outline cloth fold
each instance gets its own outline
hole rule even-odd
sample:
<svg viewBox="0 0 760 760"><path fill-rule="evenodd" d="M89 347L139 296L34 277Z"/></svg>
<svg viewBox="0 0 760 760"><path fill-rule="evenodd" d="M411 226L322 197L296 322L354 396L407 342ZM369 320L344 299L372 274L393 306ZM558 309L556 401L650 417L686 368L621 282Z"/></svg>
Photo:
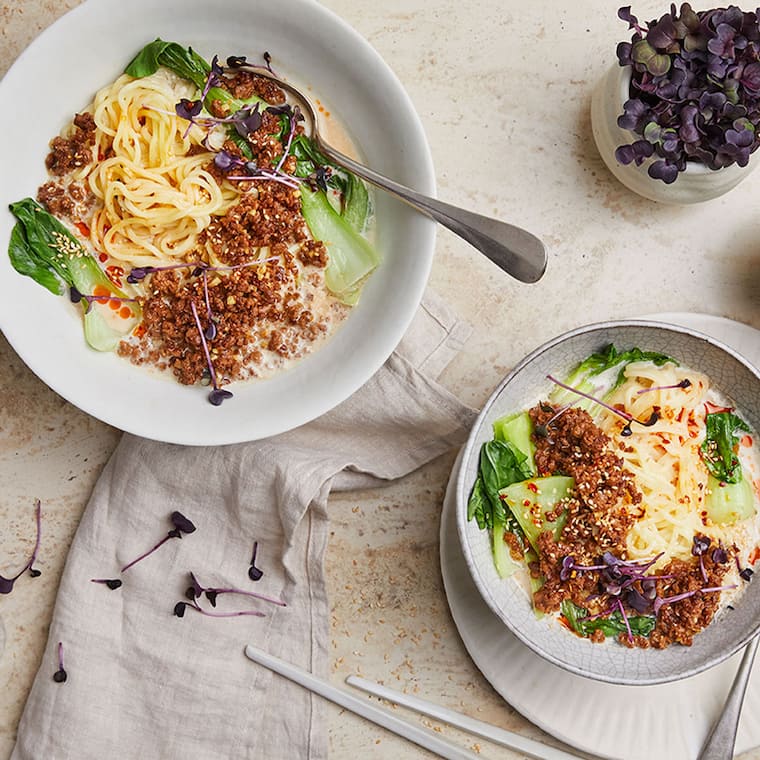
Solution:
<svg viewBox="0 0 760 760"><path fill-rule="evenodd" d="M221 757L323 760L327 754L326 706L319 698L245 659L241 650L248 641L323 677L328 677L329 611L323 562L329 535L327 502L330 490L372 486L402 476L462 442L475 414L434 381L467 339L468 329L439 301L428 295L401 345L369 382L348 400L312 423L271 439L226 447L187 448L124 435L95 487L72 544L61 581L45 653L22 716L12 760L132 758L215 760ZM287 607L233 593L218 593L215 608L204 595L196 601L211 614L258 610L266 616L211 617L186 606L182 619L172 613L191 584L190 571L204 587L245 589L282 600ZM119 569L154 545L173 528L170 517L175 509L194 522L196 531L168 539L154 552L124 572ZM254 583L248 576L254 544L262 578ZM60 642L67 681L54 682ZM121 579L116 591L91 579Z"/></svg>

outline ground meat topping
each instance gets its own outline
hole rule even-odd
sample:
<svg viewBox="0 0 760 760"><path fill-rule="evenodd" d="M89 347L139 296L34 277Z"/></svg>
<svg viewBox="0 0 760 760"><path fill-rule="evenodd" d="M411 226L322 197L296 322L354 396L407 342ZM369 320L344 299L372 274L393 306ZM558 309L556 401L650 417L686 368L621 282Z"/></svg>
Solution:
<svg viewBox="0 0 760 760"><path fill-rule="evenodd" d="M222 80L222 84L232 95L241 100L247 100L255 95L273 105L280 105L285 103L286 99L283 90L273 81L266 77L260 76L248 71L241 71L230 77L226 77Z"/></svg>
<svg viewBox="0 0 760 760"><path fill-rule="evenodd" d="M62 176L91 162L93 158L92 149L95 143L95 124L93 116L89 112L75 115L73 133L67 138L57 136L50 142L51 150L46 159L46 166L52 174Z"/></svg>
<svg viewBox="0 0 760 760"><path fill-rule="evenodd" d="M606 552L623 561L626 555L626 535L633 522L643 514L642 496L607 435L596 426L589 414L578 408L558 409L543 403L528 411L534 425L535 459L539 475L568 475L575 479L575 491L544 517L550 522L564 510L567 522L558 537L550 530L541 533L537 540L538 560L530 566L530 576L544 578L543 586L534 594L535 609L550 613L557 612L565 599L587 610L589 615L607 616L622 603L627 615L640 614L627 606L625 595L616 596L599 571L563 571L563 561L571 558L573 565L604 567L602 556ZM721 587L730 565L727 559L731 554L702 536L697 536L710 547L692 560L673 559L653 575L658 601L655 628L649 636L619 634L618 640L628 647L663 648L673 643L690 646L694 636L711 622L719 606L721 594L702 590ZM593 641L604 641L605 634L598 629L588 636ZM640 579L628 587L643 595L645 589ZM654 608L647 614L654 615Z"/></svg>

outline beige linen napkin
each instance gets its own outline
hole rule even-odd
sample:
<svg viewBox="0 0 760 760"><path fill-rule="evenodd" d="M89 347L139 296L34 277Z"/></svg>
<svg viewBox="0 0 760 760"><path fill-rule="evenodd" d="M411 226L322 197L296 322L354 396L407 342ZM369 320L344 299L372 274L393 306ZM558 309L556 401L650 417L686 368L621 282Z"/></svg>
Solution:
<svg viewBox="0 0 760 760"><path fill-rule="evenodd" d="M327 755L326 711L321 699L245 659L242 648L248 642L327 678L329 617L323 563L328 537L327 497L331 489L364 486L400 477L461 442L474 414L434 381L465 340L469 331L439 302L428 295L403 343L374 377L351 398L321 418L298 429L267 440L226 447L192 448L163 444L125 435L97 484L74 539L63 574L45 653L24 711L12 760L168 759L207 760L255 758L320 760ZM190 584L190 570L207 587L237 587L280 598L288 604L283 608L231 594L219 595L215 610L204 599L202 607L217 612L257 608L267 617L208 618L189 608L181 619L172 612ZM196 532L168 540L154 553L120 575L118 569L154 545L171 529L170 514L176 509L195 523ZM255 583L247 576L254 542L259 542L256 563L264 575ZM94 578L121 578L124 584L116 590L89 581ZM60 641L67 681L55 682Z"/></svg>

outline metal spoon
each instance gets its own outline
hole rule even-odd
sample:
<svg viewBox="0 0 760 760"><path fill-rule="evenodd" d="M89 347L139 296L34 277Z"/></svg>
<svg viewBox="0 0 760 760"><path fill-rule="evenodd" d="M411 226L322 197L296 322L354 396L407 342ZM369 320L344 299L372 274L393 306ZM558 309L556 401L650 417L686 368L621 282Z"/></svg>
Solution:
<svg viewBox="0 0 760 760"><path fill-rule="evenodd" d="M720 716L712 728L698 756L698 760L729 760L733 759L736 735L744 697L748 681L750 676L760 637L756 636L747 646Z"/></svg>
<svg viewBox="0 0 760 760"><path fill-rule="evenodd" d="M533 283L540 279L547 265L547 254L543 242L524 229L456 207L421 194L366 167L338 151L327 143L319 133L317 114L310 100L297 89L265 69L254 66L237 67L272 80L299 100L305 115L311 122L311 136L321 152L337 165L344 167L357 176L392 194L417 210L435 220L467 241L503 270L522 282Z"/></svg>

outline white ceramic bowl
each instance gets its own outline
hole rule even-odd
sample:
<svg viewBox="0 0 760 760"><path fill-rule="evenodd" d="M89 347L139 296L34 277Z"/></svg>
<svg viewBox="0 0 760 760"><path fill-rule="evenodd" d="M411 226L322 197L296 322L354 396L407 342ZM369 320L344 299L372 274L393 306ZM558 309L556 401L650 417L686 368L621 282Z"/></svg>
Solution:
<svg viewBox="0 0 760 760"><path fill-rule="evenodd" d="M492 438L492 423L501 416L533 406L551 390L546 374L564 378L576 364L590 354L611 343L620 349L634 347L665 353L689 367L705 372L716 387L733 401L754 430L760 430L760 372L731 349L704 335L686 328L646 321L632 320L589 325L562 335L537 349L519 364L501 383L487 402L474 425L464 450L457 486L456 520L464 557L478 590L487 604L522 642L548 661L579 675L606 682L634 685L663 683L691 676L722 661L740 649L760 628L760 582L749 583L734 611L717 619L695 637L692 647L673 645L663 650L628 648L611 639L599 644L576 636L566 630L555 616L536 617L527 594L515 579L499 579L494 566L489 534L467 519L467 502L478 472L479 454L482 444Z"/></svg>
<svg viewBox="0 0 760 760"><path fill-rule="evenodd" d="M140 48L157 37L190 45L204 56L246 55L254 62L267 50L279 71L306 88L342 121L366 162L377 170L424 193L435 194L434 171L423 128L406 93L394 74L367 42L331 12L312 0L226 0L222 4L200 0L129 0L87 0L41 34L19 58L0 84L0 97L13 108L0 143L0 162L3 167L0 208L31 194L46 180L44 162L49 141L98 90L117 76ZM179 385L171 377L149 372L111 354L98 354L85 345L79 316L62 301L11 268L6 251L14 217L7 211L0 211L0 328L23 360L52 389L83 410L116 427L146 437L183 444L224 444L266 437L308 422L347 398L372 376L397 345L416 311L429 275L434 248L435 224L379 191L376 195L376 243L382 259L349 319L326 345L288 371L267 381L233 385L235 397L218 408L207 403L204 390Z"/></svg>
<svg viewBox="0 0 760 760"><path fill-rule="evenodd" d="M591 109L592 133L601 157L614 176L629 189L646 198L662 203L677 205L689 205L714 199L730 191L751 173L758 163L757 152L752 155L746 168L734 164L719 170L712 170L699 162L689 162L673 183L667 184L648 175L647 170L654 158L647 159L640 165L619 163L615 157L615 149L642 138L634 133L618 126L617 120L624 112L623 104L630 98L630 67L622 67L615 63L608 70L598 83L592 94Z"/></svg>

